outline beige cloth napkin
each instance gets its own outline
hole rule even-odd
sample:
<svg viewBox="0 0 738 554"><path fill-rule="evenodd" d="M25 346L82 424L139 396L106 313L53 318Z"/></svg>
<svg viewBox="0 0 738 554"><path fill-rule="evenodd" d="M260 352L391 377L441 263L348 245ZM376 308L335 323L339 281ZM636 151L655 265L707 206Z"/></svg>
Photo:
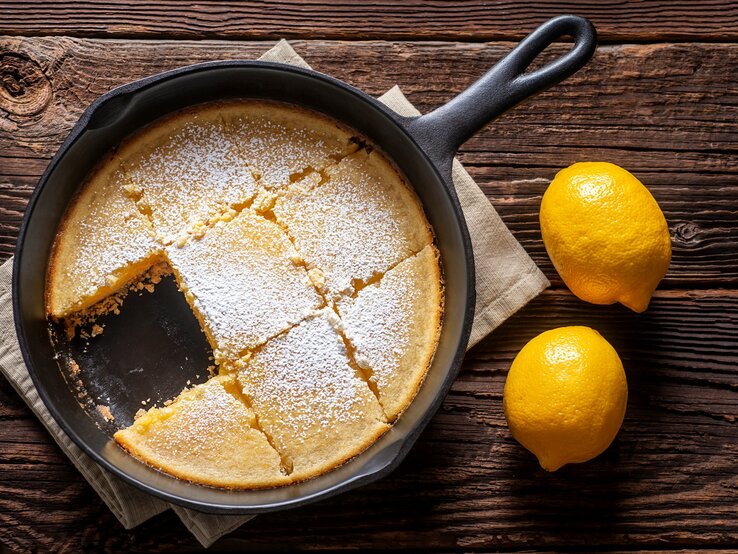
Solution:
<svg viewBox="0 0 738 554"><path fill-rule="evenodd" d="M254 516L232 516L210 515L168 504L128 485L99 466L76 446L56 423L37 394L21 356L13 322L11 295L12 258L0 266L0 370L41 421L64 452L126 529L132 528L155 515L171 508L200 543L206 547L222 536L234 530ZM454 160L453 179L468 225L473 245L476 268L476 312L469 347L475 344L548 286L547 280L506 227L483 193L458 161ZM283 39L260 59L310 68L307 64ZM401 115L420 115L404 96L398 87L394 87L379 99Z"/></svg>

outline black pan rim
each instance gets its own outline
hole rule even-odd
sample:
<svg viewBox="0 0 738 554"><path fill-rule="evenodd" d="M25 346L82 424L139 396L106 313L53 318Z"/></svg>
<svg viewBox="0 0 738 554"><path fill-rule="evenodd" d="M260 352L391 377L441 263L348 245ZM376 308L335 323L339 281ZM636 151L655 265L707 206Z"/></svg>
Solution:
<svg viewBox="0 0 738 554"><path fill-rule="evenodd" d="M229 60L208 62L186 66L140 79L112 90L97 98L82 114L40 178L28 203L20 227L14 254L12 285L12 297L15 327L23 360L40 397L56 422L78 447L100 465L133 486L166 501L197 510L227 514L252 514L283 510L308 504L355 488L381 478L393 471L403 460L421 433L440 407L459 371L471 331L476 297L474 257L468 229L449 171L442 171L439 166L441 162L451 160L433 160L408 129L405 123L414 119L400 116L371 96L342 81L315 71L278 63L249 60ZM37 375L31 360L23 321L20 316L21 262L29 222L36 208L41 193L60 160L86 130L95 111L113 98L137 92L153 85L185 75L221 68L246 68L251 67L265 68L282 72L289 72L320 80L349 92L373 108L401 129L436 173L450 200L461 235L467 266L467 302L458 345L447 374L432 403L418 422L402 440L402 446L390 463L375 471L346 480L310 495L264 505L254 506L227 505L193 500L160 490L127 474L90 447L68 423L52 401Z"/></svg>

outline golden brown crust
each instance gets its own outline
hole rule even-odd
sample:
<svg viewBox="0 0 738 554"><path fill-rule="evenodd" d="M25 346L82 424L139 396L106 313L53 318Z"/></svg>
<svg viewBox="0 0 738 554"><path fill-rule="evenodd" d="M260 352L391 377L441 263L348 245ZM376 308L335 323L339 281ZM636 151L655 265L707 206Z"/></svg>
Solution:
<svg viewBox="0 0 738 554"><path fill-rule="evenodd" d="M49 315L58 319L89 307L99 300L117 292L135 278L150 268L159 258L159 250L148 222L121 188L121 176L118 163L111 156L95 169L68 208L53 246L47 271L46 301Z"/></svg>
<svg viewBox="0 0 738 554"><path fill-rule="evenodd" d="M442 291L438 253L434 245L428 245L417 254L405 260L387 272L375 282L359 290L355 296L341 299L337 304L346 336L354 348L356 362L371 374L371 381L376 385L382 405L390 421L394 421L412 401L422 383L434 353L440 330L442 307Z"/></svg>
<svg viewBox="0 0 738 554"><path fill-rule="evenodd" d="M339 465L367 447L388 428L380 404L362 377L350 364L344 343L336 329L338 322L335 313L330 309L324 309L283 334L271 340L245 361L238 374L243 393L258 416L260 425L277 449L290 464L290 476L294 479L306 479Z"/></svg>
<svg viewBox="0 0 738 554"><path fill-rule="evenodd" d="M253 412L239 400L231 389L236 386L234 377L218 376L184 391L172 403L162 408L153 408L136 419L132 426L114 433L116 441L139 459L156 468L183 479L207 485L228 488L268 488L287 484L291 480L283 473L279 457L257 425Z"/></svg>

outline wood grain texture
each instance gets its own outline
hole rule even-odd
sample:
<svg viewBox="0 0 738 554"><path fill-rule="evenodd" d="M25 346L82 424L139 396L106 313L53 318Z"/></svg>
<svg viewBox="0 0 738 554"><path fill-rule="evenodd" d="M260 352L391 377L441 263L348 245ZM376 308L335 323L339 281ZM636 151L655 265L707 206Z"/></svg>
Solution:
<svg viewBox="0 0 738 554"><path fill-rule="evenodd" d="M738 291L711 290L698 292L660 291L647 312L640 316L616 306L601 308L580 302L564 291L547 291L469 353L452 391L411 454L394 474L377 483L319 504L284 513L261 516L216 544L219 548L237 550L348 548L380 549L384 546L422 550L584 549L627 548L677 549L703 546L728 548L738 546L738 528L736 524L738 435L738 377L735 347L738 342ZM591 325L611 341L623 359L629 382L629 403L624 425L614 445L595 461L548 474L509 435L502 412L501 395L507 368L525 342L546 328L573 324ZM123 530L58 451L37 421L27 415L5 383L0 390L0 539L22 550L63 545L65 550L149 552L156 544L174 552L196 547L195 543L171 515L161 516L128 533Z"/></svg>
<svg viewBox="0 0 738 554"><path fill-rule="evenodd" d="M704 0L697 2L686 0L606 0L590 2L572 0L524 1L502 0L487 1L481 0L385 0L329 2L324 0L280 1L193 1L151 2L146 0L65 2L27 0L0 2L0 33L19 35L63 35L93 37L140 38L217 38L240 39L295 38L358 40L387 39L481 41L518 39L548 18L565 13L574 13L590 18L598 28L602 41L654 41L677 40L721 41L738 39L738 5L728 0Z"/></svg>
<svg viewBox="0 0 738 554"><path fill-rule="evenodd" d="M738 153L738 85L733 77L738 71L738 45L661 45L601 46L591 64L571 79L501 117L465 145L459 156L519 240L557 287L561 284L540 240L537 214L542 193L558 169L579 160L612 161L631 170L649 187L667 215L674 246L673 262L662 288L738 286ZM123 83L182 65L216 59L253 58L264 52L271 43L164 41L110 41L64 38L24 38L0 37L0 55L13 63L0 66L0 110L0 172L0 256L10 256L25 202L49 160L85 108L101 94ZM408 43L295 41L294 47L317 69L338 77L376 96L397 83L423 112L440 105L474 81L510 48L511 44Z"/></svg>

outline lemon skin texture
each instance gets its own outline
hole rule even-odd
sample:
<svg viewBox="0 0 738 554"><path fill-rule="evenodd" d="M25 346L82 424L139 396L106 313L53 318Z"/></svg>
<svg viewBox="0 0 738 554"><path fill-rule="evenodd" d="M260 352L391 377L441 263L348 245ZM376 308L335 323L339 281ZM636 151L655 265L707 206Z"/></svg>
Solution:
<svg viewBox="0 0 738 554"><path fill-rule="evenodd" d="M656 287L666 273L671 259L671 244L667 222L658 204L646 187L633 175L619 166L605 162L583 162L574 164L558 173L544 194L540 210L540 222L542 237L547 251L556 269L569 289L582 300L596 304L610 304L618 302L637 312L645 311Z"/></svg>
<svg viewBox="0 0 738 554"><path fill-rule="evenodd" d="M504 411L512 436L537 457L540 464L546 471L554 471L566 464L585 462L601 454L615 438L623 422L628 396L626 376L620 359L613 347L596 331L587 327L564 327L544 332L527 343L514 360L506 380L503 396Z"/></svg>

